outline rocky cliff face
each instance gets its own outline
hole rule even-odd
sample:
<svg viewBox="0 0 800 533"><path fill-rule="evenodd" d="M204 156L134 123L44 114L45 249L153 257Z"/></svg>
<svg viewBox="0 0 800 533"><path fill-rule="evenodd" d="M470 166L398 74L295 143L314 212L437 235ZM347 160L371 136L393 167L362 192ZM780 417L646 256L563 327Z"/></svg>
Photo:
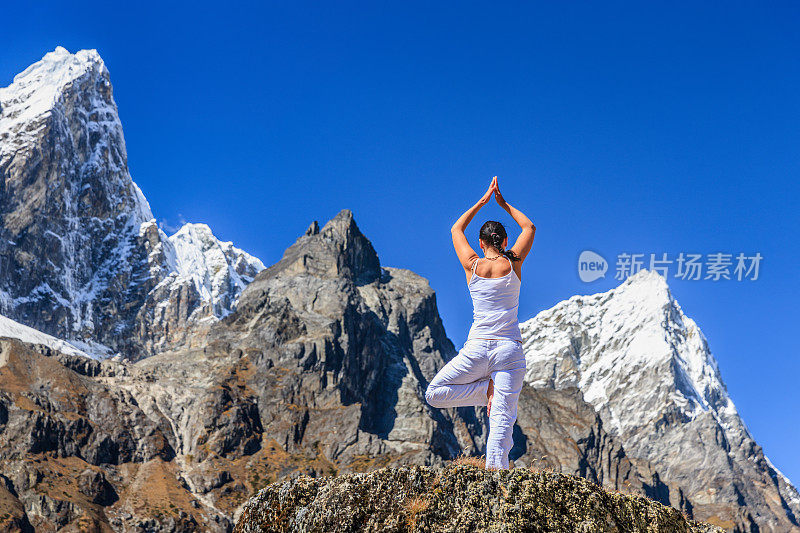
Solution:
<svg viewBox="0 0 800 533"><path fill-rule="evenodd" d="M138 245L139 226L152 218L149 206L128 175L125 147L107 70L95 51L82 51L72 56L60 47L17 76L11 86L0 90L0 217L0 265L3 314L61 338L74 338L109 346L124 346L132 328L132 316L124 310L140 305L154 282L149 280L146 252Z"/></svg>
<svg viewBox="0 0 800 533"><path fill-rule="evenodd" d="M263 267L259 261L215 239L206 227L188 226L170 240L156 227L149 205L128 173L126 149L108 72L101 58L94 50L83 50L73 55L60 47L18 75L10 86L0 90L0 313L58 338L70 340L90 354L104 357L119 353L131 359L147 355L181 341L188 317L220 317L228 313L245 282Z"/></svg>
<svg viewBox="0 0 800 533"><path fill-rule="evenodd" d="M649 461L667 484L680 487L680 497L698 518L747 531L787 531L799 528L800 500L796 489L769 461L751 437L729 397L705 338L693 320L685 316L660 275L644 270L612 291L588 296L576 296L522 324L528 368L526 381L534 386L561 389L579 388L612 434L632 458ZM676 504L674 493L669 498Z"/></svg>

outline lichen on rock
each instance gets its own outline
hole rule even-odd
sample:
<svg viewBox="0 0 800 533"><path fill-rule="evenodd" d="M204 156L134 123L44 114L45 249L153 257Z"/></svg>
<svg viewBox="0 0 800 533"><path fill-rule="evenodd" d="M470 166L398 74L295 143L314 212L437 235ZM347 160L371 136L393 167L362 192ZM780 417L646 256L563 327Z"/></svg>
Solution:
<svg viewBox="0 0 800 533"><path fill-rule="evenodd" d="M292 480L274 483L259 491L245 506L234 531L238 533L275 532L425 531L431 532L503 531L508 532L538 531L545 532L719 532L719 528L687 519L681 512L644 497L609 491L578 476L523 468L507 470L488 470L468 464L452 464L444 468L417 466L381 469L370 472L316 478L301 476Z"/></svg>

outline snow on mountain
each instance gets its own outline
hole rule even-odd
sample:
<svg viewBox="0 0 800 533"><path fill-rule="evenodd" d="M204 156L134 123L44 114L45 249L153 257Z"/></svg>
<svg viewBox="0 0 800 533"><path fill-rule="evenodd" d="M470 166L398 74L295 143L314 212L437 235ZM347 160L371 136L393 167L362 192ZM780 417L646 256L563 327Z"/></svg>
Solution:
<svg viewBox="0 0 800 533"><path fill-rule="evenodd" d="M264 264L257 258L234 246L232 242L222 242L217 239L206 224L186 224L168 239L175 251L175 267L180 279L190 279L203 300L212 302L214 313L218 318L224 316L230 312L235 301L243 288L252 281L256 274L265 268Z"/></svg>
<svg viewBox="0 0 800 533"><path fill-rule="evenodd" d="M137 238L140 225L152 217L150 207L128 173L124 139L106 67L96 51L90 50L72 54L59 47L16 77L10 86L0 90L0 172L3 194L0 200L0 261L3 313L28 325L58 337L95 344L105 353L125 344L133 328L128 316L113 317L120 308L130 308L142 296L133 286L140 281L143 268Z"/></svg>
<svg viewBox="0 0 800 533"><path fill-rule="evenodd" d="M85 99L79 111L82 116L81 126L85 131L72 133L89 134L97 139L83 165L85 171L103 171L105 166L122 173L121 180L114 184L121 194L114 199L124 199L131 204L131 211L135 216L134 222L139 224L153 218L150 207L138 186L127 175L126 155L121 126L115 102L111 96L112 89L107 68L96 50L82 50L74 54L59 46L15 77L11 85L0 89L0 160L11 159L18 161L37 147L55 119L67 120L64 95L77 85L84 86L86 81L90 82L95 90L85 92L80 97Z"/></svg>
<svg viewBox="0 0 800 533"><path fill-rule="evenodd" d="M528 361L527 381L538 386L576 385L583 391L585 399L605 414L616 432L621 433L656 422L662 415L665 402L675 407L682 417L691 420L703 412L710 412L724 427L737 413L720 376L718 366L708 348L706 339L693 320L683 314L679 305L671 296L663 278L656 273L644 270L611 291L590 296L575 296L521 324ZM576 338L574 327L563 327L564 323L579 325L581 334ZM654 374L655 369L669 368L669 374ZM627 394L621 395L620 386L626 387ZM654 385L659 394L652 394Z"/></svg>
<svg viewBox="0 0 800 533"><path fill-rule="evenodd" d="M0 311L12 319L85 348L102 357L118 353L137 359L169 346L175 330L184 331L188 317L221 317L229 312L243 286L263 267L261 262L228 244L218 242L207 227L191 226L183 229L171 240L157 228L149 204L129 174L125 142L107 68L95 50L84 50L71 54L61 46L14 78L13 84L0 90L0 273ZM180 286L165 289L163 282L169 284L177 280ZM188 281L194 287L190 292L185 285Z"/></svg>
<svg viewBox="0 0 800 533"><path fill-rule="evenodd" d="M671 481L688 491L687 496L703 516L703 505L710 513L720 506L739 507L740 499L746 502L752 519L762 527L779 531L788 526L797 527L800 508L797 491L769 462L750 434L730 398L706 339L695 322L684 314L678 302L673 298L663 277L654 272L643 270L610 291L587 296L575 296L521 324L528 367L526 382L535 387L565 388L576 385L582 392L586 401L593 405L612 434L620 438L628 454L649 461Z"/></svg>
<svg viewBox="0 0 800 533"><path fill-rule="evenodd" d="M43 345L51 348L67 355L93 357L90 355L68 342L61 340L19 323L1 315L0 316L0 337L7 337L14 338L29 343Z"/></svg>

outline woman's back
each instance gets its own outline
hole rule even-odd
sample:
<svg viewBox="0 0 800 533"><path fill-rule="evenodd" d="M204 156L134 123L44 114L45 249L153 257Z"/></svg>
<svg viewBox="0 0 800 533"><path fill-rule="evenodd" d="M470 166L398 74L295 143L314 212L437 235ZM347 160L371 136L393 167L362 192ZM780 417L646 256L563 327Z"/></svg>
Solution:
<svg viewBox="0 0 800 533"><path fill-rule="evenodd" d="M522 341L518 320L519 295L521 282L510 259L506 258L510 264L507 274L497 277L483 277L476 272L480 259L476 259L473 265L472 272L468 285L473 304L473 323L470 329L467 339L476 338L493 339L504 338Z"/></svg>
<svg viewBox="0 0 800 533"><path fill-rule="evenodd" d="M486 278L498 278L507 275L511 269L516 273L517 278L521 279L521 261L514 262L500 260L499 256L494 259L480 258L473 263L474 269L474 274ZM472 278L471 273L467 278L468 283ZM512 267L509 269L509 262Z"/></svg>

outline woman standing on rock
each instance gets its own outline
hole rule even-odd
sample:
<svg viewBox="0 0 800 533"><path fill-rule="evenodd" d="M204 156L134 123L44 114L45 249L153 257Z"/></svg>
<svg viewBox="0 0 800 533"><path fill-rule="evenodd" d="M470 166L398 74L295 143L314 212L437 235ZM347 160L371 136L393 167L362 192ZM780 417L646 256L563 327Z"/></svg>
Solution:
<svg viewBox="0 0 800 533"><path fill-rule="evenodd" d="M465 406L486 405L490 426L486 449L486 468L508 469L513 427L517 417L517 404L526 368L518 319L519 292L521 283L521 266L531 248L536 228L529 218L506 202L502 196L495 176L483 197L457 220L451 230L454 247L459 260L464 269L473 304L473 322L463 349L433 377L426 391L426 400L431 406L440 408ZM486 221L480 229L479 240L484 257L480 257L468 243L464 231L477 212L491 199L492 195L521 227L521 233L511 250L505 250L509 239L501 222Z"/></svg>

